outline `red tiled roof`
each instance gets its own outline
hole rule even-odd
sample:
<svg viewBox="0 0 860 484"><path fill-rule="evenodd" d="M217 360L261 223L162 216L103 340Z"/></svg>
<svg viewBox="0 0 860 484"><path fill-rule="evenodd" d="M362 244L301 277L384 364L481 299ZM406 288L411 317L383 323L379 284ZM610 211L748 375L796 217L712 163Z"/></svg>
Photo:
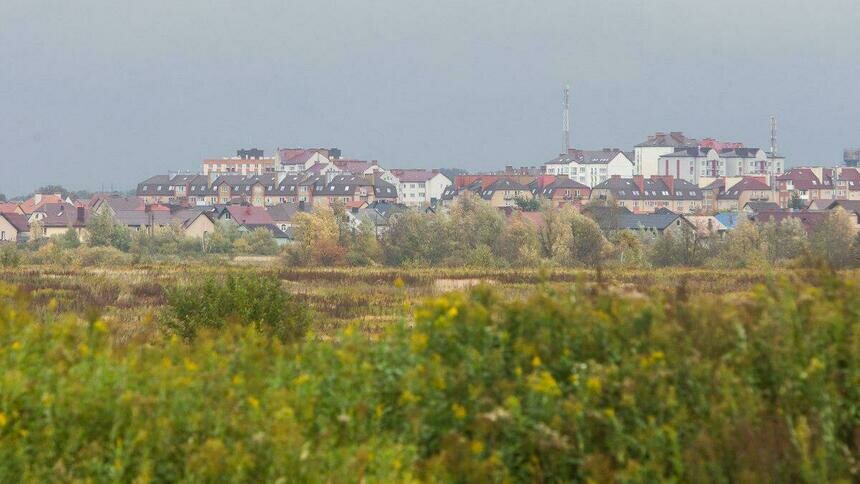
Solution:
<svg viewBox="0 0 860 484"><path fill-rule="evenodd" d="M247 206L237 205L229 205L227 208L231 218L238 223L242 225L251 224L272 224L273 222L272 218L264 207Z"/></svg>
<svg viewBox="0 0 860 484"><path fill-rule="evenodd" d="M30 214L41 208L46 204L53 203L63 203L63 200L61 196L56 194L43 194L38 202L36 201L37 195L35 195L19 205L25 214Z"/></svg>
<svg viewBox="0 0 860 484"><path fill-rule="evenodd" d="M18 204L9 202L7 203L0 203L0 213L17 213L18 208Z"/></svg>

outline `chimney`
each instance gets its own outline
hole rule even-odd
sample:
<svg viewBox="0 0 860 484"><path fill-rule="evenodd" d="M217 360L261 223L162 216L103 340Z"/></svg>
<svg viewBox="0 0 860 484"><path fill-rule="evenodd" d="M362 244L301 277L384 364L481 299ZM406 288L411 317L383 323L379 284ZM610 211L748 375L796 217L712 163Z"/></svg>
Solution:
<svg viewBox="0 0 860 484"><path fill-rule="evenodd" d="M674 195L674 186L675 178L671 176L662 175L652 175L651 178L653 180L661 180L665 184L669 191L669 193Z"/></svg>
<svg viewBox="0 0 860 484"><path fill-rule="evenodd" d="M83 207L77 207L77 217L76 219L77 223L82 224L85 222L85 208Z"/></svg>
<svg viewBox="0 0 860 484"><path fill-rule="evenodd" d="M639 191L644 191L644 176L642 175L635 175L631 178L633 178L633 183L638 187Z"/></svg>

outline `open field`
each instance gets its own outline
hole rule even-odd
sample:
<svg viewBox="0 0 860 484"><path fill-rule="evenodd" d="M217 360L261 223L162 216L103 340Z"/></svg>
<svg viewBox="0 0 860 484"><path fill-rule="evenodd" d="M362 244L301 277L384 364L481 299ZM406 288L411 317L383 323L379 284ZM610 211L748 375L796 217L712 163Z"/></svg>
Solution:
<svg viewBox="0 0 860 484"><path fill-rule="evenodd" d="M92 480L98 482L351 482L472 481L495 482L851 482L860 479L860 304L860 273L823 271L765 274L739 271L663 270L640 272L531 271L342 269L334 270L281 269L268 272L312 307L312 337L285 342L239 322L202 330L191 341L164 335L154 321L168 299L161 287L240 269L229 265L156 266L107 269L24 268L1 273L0 294L0 475L27 482Z"/></svg>
<svg viewBox="0 0 860 484"><path fill-rule="evenodd" d="M782 275L800 280L805 276L802 271L776 271L768 274L751 270L663 269L647 270L619 270L601 273L590 270L562 269L505 270L470 268L424 268L406 269L384 268L344 268L322 269L298 268L268 268L279 263L276 258L252 264L242 260L240 264L167 264L104 268L70 268L55 266L26 266L13 269L0 269L0 280L16 285L30 295L32 308L37 312L98 314L106 320L119 341L156 338L158 334L154 317L165 303L162 287L209 276L241 271L268 273L280 279L285 289L310 306L314 316L312 329L317 335L326 336L352 322L358 322L360 330L369 335L378 335L389 325L409 315L408 307L421 299L468 288L477 284L488 284L507 297L518 298L539 284L559 289L574 284L589 286L601 284L621 293L647 295L653 293L672 294L681 288L688 293L704 297L744 291L770 277Z"/></svg>

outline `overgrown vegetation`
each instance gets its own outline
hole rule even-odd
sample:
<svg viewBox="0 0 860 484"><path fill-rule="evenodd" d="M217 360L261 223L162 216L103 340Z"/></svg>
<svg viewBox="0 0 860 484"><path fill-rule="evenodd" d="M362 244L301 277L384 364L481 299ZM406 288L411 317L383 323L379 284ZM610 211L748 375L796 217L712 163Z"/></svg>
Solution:
<svg viewBox="0 0 860 484"><path fill-rule="evenodd" d="M28 312L26 300L8 285L0 293L0 475L21 481L120 480L328 481L481 480L504 481L856 481L860 357L860 314L857 276L822 272L810 276L772 279L744 294L691 299L682 279L674 294L661 290L639 295L593 284L538 288L523 299L512 299L489 287L427 300L403 323L373 344L351 326L331 340L285 343L230 317L219 330L200 332L191 344L178 338L132 347L113 347L104 321L63 316L42 322Z"/></svg>
<svg viewBox="0 0 860 484"><path fill-rule="evenodd" d="M165 287L167 307L162 322L167 331L190 341L202 330L208 328L222 328L232 322L251 325L260 333L277 338L283 342L294 341L303 337L309 325L309 315L307 307L285 292L276 278L253 273L231 273L222 278L209 277L201 281Z"/></svg>

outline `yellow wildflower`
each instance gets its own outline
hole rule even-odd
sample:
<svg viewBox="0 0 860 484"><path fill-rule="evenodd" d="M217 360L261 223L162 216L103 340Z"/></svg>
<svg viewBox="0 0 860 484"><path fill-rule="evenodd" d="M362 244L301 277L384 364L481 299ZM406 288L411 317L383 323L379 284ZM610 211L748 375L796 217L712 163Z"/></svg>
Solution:
<svg viewBox="0 0 860 484"><path fill-rule="evenodd" d="M83 356L87 356L91 353L89 346L84 343L82 343L78 345L78 349L81 355Z"/></svg>
<svg viewBox="0 0 860 484"><path fill-rule="evenodd" d="M56 311L56 310L58 306L58 302L55 298L51 298L48 304L48 310L52 312Z"/></svg>
<svg viewBox="0 0 860 484"><path fill-rule="evenodd" d="M451 406L454 417L458 419L463 419L466 417L467 413L466 409L462 405L455 403Z"/></svg>
<svg viewBox="0 0 860 484"><path fill-rule="evenodd" d="M610 408L606 408L603 412L604 416L608 419L612 419L616 416L615 415L614 409Z"/></svg>
<svg viewBox="0 0 860 484"><path fill-rule="evenodd" d="M458 308L454 306L453 306L448 310L447 314L449 318L455 318L458 314Z"/></svg>
<svg viewBox="0 0 860 484"><path fill-rule="evenodd" d="M473 454L478 455L482 454L484 450L485 447L483 442L475 440L471 442L470 448Z"/></svg>
<svg viewBox="0 0 860 484"><path fill-rule="evenodd" d="M20 350L22 346L20 342L16 341L12 343L11 348L11 349L15 351Z"/></svg>
<svg viewBox="0 0 860 484"><path fill-rule="evenodd" d="M184 361L184 365L185 369L189 372L196 372L199 368L199 367L196 363L191 360L187 358Z"/></svg>
<svg viewBox="0 0 860 484"><path fill-rule="evenodd" d="M232 380L232 384L238 386L244 383L244 378L239 374L238 374L234 376Z"/></svg>
<svg viewBox="0 0 860 484"><path fill-rule="evenodd" d="M400 399L401 403L409 404L419 402L420 398L408 390L402 392Z"/></svg>
<svg viewBox="0 0 860 484"><path fill-rule="evenodd" d="M1 428L5 427L8 422L8 420L6 416L3 412L0 412L0 428Z"/></svg>
<svg viewBox="0 0 860 484"><path fill-rule="evenodd" d="M103 333L107 332L108 328L105 322L101 320L97 320L93 325L93 328L96 332Z"/></svg>
<svg viewBox="0 0 860 484"><path fill-rule="evenodd" d="M259 409L260 403L258 399L252 396L248 396L250 397L247 397L247 401L250 406L255 409Z"/></svg>
<svg viewBox="0 0 860 484"><path fill-rule="evenodd" d="M529 386L536 392L552 396L560 396L561 391L554 377L548 371L542 371L529 377Z"/></svg>
<svg viewBox="0 0 860 484"><path fill-rule="evenodd" d="M602 384L601 379L595 376L587 378L586 384L586 388L593 393L598 394L602 393Z"/></svg>
<svg viewBox="0 0 860 484"><path fill-rule="evenodd" d="M294 383L297 385L301 385L310 381L310 376L304 373L303 373L294 379Z"/></svg>
<svg viewBox="0 0 860 484"><path fill-rule="evenodd" d="M535 355L533 358L531 363L533 367L537 367L541 366L542 362L539 356Z"/></svg>
<svg viewBox="0 0 860 484"><path fill-rule="evenodd" d="M406 285L405 284L402 278L398 277L394 280L394 286L397 288L402 288Z"/></svg>
<svg viewBox="0 0 860 484"><path fill-rule="evenodd" d="M410 345L414 353L415 352L419 352L426 348L429 338L427 334L422 332L416 332L411 335L410 340Z"/></svg>

